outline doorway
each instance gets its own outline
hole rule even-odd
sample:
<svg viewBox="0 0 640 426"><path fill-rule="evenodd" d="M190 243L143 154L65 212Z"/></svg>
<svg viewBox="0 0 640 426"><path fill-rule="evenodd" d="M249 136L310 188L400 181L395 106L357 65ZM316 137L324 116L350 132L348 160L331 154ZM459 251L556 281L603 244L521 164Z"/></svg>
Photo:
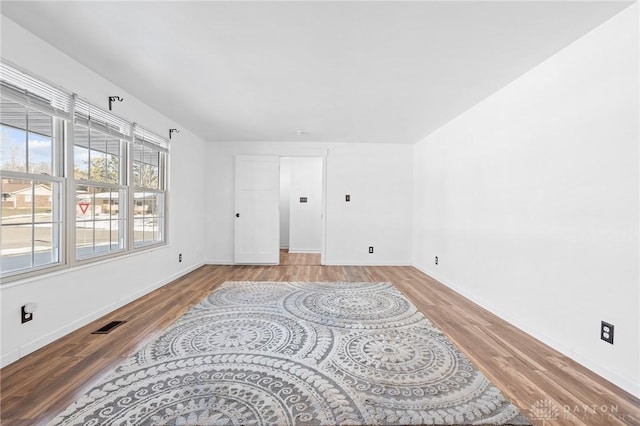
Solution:
<svg viewBox="0 0 640 426"><path fill-rule="evenodd" d="M320 157L280 157L280 265L320 265L323 246L324 232L323 228L324 194L324 159Z"/></svg>

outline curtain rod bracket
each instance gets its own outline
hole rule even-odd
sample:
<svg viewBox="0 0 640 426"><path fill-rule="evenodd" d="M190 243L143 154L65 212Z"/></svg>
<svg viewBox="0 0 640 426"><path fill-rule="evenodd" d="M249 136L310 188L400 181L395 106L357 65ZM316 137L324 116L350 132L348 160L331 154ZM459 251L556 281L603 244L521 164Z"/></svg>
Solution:
<svg viewBox="0 0 640 426"><path fill-rule="evenodd" d="M108 101L109 99L109 111L113 110L112 109L112 103L116 101L122 102L125 99L118 96L109 96Z"/></svg>

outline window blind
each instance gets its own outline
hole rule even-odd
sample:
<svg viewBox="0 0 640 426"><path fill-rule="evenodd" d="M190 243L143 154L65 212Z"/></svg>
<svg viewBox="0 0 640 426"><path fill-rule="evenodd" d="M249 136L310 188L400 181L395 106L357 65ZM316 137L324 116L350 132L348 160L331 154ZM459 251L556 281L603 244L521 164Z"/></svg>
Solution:
<svg viewBox="0 0 640 426"><path fill-rule="evenodd" d="M101 109L92 105L87 101L80 99L76 99L75 104L75 113L74 122L80 124L93 130L96 130L111 136L126 140L130 140L132 125L127 121L107 111Z"/></svg>
<svg viewBox="0 0 640 426"><path fill-rule="evenodd" d="M65 90L43 81L35 78L4 62L0 62L0 88L3 97L37 110L58 117L66 119L70 119L71 94Z"/></svg>
<svg viewBox="0 0 640 426"><path fill-rule="evenodd" d="M134 128L135 142L142 145L147 146L151 148L160 152L168 152L168 140L152 132L147 130L136 124L134 124Z"/></svg>

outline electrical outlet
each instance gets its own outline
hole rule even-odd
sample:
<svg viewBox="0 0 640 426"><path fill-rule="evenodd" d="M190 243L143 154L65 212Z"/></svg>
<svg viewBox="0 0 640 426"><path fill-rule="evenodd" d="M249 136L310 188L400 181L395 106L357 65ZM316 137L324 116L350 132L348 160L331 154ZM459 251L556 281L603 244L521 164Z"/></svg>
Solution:
<svg viewBox="0 0 640 426"><path fill-rule="evenodd" d="M613 344L614 334L614 327L613 325L603 321L601 321L601 339L611 344Z"/></svg>
<svg viewBox="0 0 640 426"><path fill-rule="evenodd" d="M369 253L372 254L374 253L374 248L375 247L371 246L369 248Z"/></svg>
<svg viewBox="0 0 640 426"><path fill-rule="evenodd" d="M182 262L182 253L180 253L179 256L179 262Z"/></svg>
<svg viewBox="0 0 640 426"><path fill-rule="evenodd" d="M28 322L32 320L33 320L33 309L29 309L26 304L21 307L21 322L24 323Z"/></svg>
<svg viewBox="0 0 640 426"><path fill-rule="evenodd" d="M435 256L435 265L438 265L438 256Z"/></svg>

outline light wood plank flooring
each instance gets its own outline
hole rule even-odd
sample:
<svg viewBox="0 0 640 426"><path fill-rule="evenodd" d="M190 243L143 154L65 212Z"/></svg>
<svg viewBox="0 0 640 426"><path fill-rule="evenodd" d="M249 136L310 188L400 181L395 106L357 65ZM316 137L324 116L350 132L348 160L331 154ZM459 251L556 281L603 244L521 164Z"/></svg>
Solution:
<svg viewBox="0 0 640 426"><path fill-rule="evenodd" d="M300 253L294 254L290 253L285 249L280 249L280 265L283 266L320 266L321 257L320 254L308 253Z"/></svg>
<svg viewBox="0 0 640 426"><path fill-rule="evenodd" d="M224 281L391 281L476 364L493 383L537 425L640 425L640 401L564 356L532 338L411 267L325 267L307 264L315 261L284 253L286 258L281 266L205 266L127 305L0 370L1 387L0 396L2 425L29 425L46 423L150 339L154 337L196 303ZM127 320L125 324L106 335L89 334L111 320ZM535 404L548 404L547 416L532 417L531 407Z"/></svg>

